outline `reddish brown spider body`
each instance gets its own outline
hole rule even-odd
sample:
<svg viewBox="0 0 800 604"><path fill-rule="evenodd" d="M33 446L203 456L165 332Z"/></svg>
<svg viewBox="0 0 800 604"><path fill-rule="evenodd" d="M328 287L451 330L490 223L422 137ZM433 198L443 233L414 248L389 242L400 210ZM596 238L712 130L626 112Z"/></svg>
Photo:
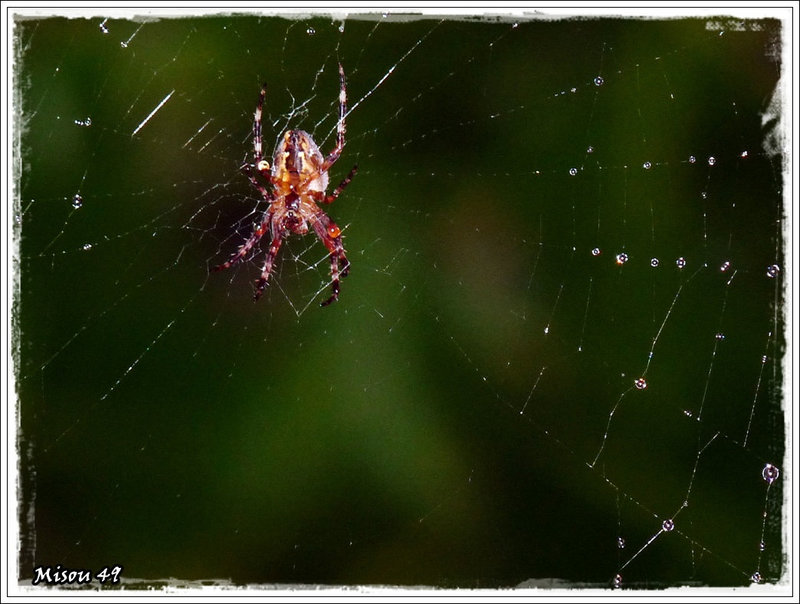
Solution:
<svg viewBox="0 0 800 604"><path fill-rule="evenodd" d="M339 98L339 116L336 145L328 156L324 156L310 134L301 130L289 130L284 133L274 151L272 167L262 157L262 113L266 90L262 88L255 113L253 128L254 148L254 163L242 165L242 170L270 206L250 237L228 261L218 266L213 270L227 269L243 259L265 234L270 233L271 240L260 278L256 282L255 301L260 298L268 282L274 262L283 240L291 234L305 235L311 227L329 251L332 295L320 305L325 306L338 299L340 278L348 274L350 264L346 257L339 228L317 204L333 202L350 182L357 171L357 165L329 196L325 192L329 183L328 171L340 156L345 143L346 92L344 70L339 64L341 88Z"/></svg>

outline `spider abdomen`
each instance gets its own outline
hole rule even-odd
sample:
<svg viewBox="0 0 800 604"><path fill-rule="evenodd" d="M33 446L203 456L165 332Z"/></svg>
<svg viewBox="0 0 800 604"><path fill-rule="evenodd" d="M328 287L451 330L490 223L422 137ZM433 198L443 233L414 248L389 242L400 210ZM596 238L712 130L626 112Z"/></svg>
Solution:
<svg viewBox="0 0 800 604"><path fill-rule="evenodd" d="M328 174L324 167L325 159L310 134L302 130L288 130L284 134L276 148L273 156L272 177L281 186L291 190L316 191L324 193L328 184Z"/></svg>

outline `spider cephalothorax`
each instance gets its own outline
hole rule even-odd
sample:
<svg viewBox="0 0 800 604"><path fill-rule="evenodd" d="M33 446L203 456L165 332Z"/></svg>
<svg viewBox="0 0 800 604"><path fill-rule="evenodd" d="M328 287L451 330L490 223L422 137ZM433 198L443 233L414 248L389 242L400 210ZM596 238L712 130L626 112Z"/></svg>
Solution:
<svg viewBox="0 0 800 604"><path fill-rule="evenodd" d="M289 130L284 133L274 151L272 167L262 156L262 113L267 87L262 87L255 113L253 128L254 148L254 163L242 165L242 170L269 205L260 223L255 228L251 236L227 262L217 266L214 270L226 269L242 260L266 233L270 232L271 240L260 278L256 282L255 300L259 299L267 285L274 261L284 238L293 233L303 235L308 233L309 225L330 252L332 295L321 304L327 305L338 299L340 278L348 274L350 264L346 257L339 228L316 204L333 202L350 182L358 169L356 165L330 195L325 194L329 180L328 171L340 156L345 143L346 92L344 70L339 64L341 88L339 98L339 115L336 145L328 155L324 157L310 134L301 130Z"/></svg>

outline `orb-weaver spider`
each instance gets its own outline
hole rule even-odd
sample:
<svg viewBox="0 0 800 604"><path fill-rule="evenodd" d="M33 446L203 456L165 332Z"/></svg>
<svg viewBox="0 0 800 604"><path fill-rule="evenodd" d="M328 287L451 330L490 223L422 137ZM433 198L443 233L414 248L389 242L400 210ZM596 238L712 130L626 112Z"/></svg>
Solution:
<svg viewBox="0 0 800 604"><path fill-rule="evenodd" d="M309 133L301 130L286 130L274 151L271 166L262 156L262 114L266 93L266 85L262 86L255 112L253 127L254 151L254 163L242 165L241 169L269 206L250 237L228 261L215 267L216 271L226 269L244 259L265 233L270 232L271 240L260 278L256 280L255 302L260 298L268 282L274 262L283 240L292 233L303 235L307 233L310 226L329 251L332 295L320 305L325 306L338 299L340 278L348 275L350 265L342 243L341 229L316 204L333 202L351 181L357 170L357 164L329 196L325 193L329 180L328 171L341 155L345 142L346 86L343 67L339 64L340 87L339 102L339 114L336 145L325 158ZM258 176L270 185L265 186Z"/></svg>

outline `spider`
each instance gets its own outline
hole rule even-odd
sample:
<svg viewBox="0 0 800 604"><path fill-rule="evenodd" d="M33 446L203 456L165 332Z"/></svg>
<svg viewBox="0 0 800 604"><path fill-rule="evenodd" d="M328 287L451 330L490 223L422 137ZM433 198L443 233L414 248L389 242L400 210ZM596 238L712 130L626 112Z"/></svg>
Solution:
<svg viewBox="0 0 800 604"><path fill-rule="evenodd" d="M325 158L310 134L301 130L287 130L280 139L274 151L271 166L262 156L262 112L266 94L266 84L261 87L253 122L254 163L242 165L241 169L269 206L250 237L227 262L214 267L215 271L227 269L242 260L266 233L270 233L271 240L260 278L256 280L255 302L261 297L268 282L276 256L284 239L291 234L305 235L311 227L329 251L332 295L320 304L325 307L339 298L340 278L348 275L350 265L342 243L341 230L317 204L330 204L338 197L356 174L357 164L331 194L326 194L329 178L328 171L341 155L345 142L346 86L343 67L339 63L340 89L336 145ZM259 176L270 185L265 186Z"/></svg>

